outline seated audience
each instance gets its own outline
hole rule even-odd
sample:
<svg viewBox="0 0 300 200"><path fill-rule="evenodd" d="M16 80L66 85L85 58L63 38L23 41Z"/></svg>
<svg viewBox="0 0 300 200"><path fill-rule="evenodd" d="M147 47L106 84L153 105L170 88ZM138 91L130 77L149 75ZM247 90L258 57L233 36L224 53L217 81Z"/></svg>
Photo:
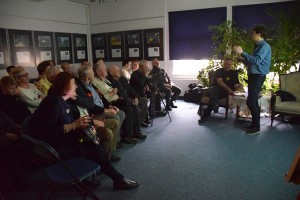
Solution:
<svg viewBox="0 0 300 200"><path fill-rule="evenodd" d="M10 117L15 122L19 124L21 124L27 117L31 115L31 113L29 109L19 100L17 96L18 88L16 81L10 76L4 76L1 80L1 85L2 93L0 96L1 101L0 106L0 110Z"/></svg>
<svg viewBox="0 0 300 200"><path fill-rule="evenodd" d="M232 70L232 62L231 58L226 58L223 64L223 68L217 69L214 73L214 79L213 84L214 85L209 88L209 104L207 108L204 111L199 122L200 123L206 121L210 115L212 110L214 110L214 112L218 112L219 107L218 103L218 99L225 98L229 95L234 95L234 91L241 89L242 89L243 86L239 83L238 74L237 70Z"/></svg>
<svg viewBox="0 0 300 200"><path fill-rule="evenodd" d="M39 75L39 79L35 84L35 85L39 91L40 91L46 96L48 91L51 86L51 84L47 78L46 75L48 70L51 68L48 61L42 61L37 67L37 68Z"/></svg>
<svg viewBox="0 0 300 200"><path fill-rule="evenodd" d="M131 69L131 62L128 60L123 60L122 64L121 75L123 77L129 82L131 75L130 71Z"/></svg>
<svg viewBox="0 0 300 200"><path fill-rule="evenodd" d="M71 112L68 112L69 107L65 100L76 97L76 86L74 78L70 73L63 72L58 74L46 98L42 102L29 121L27 126L28 134L35 138L45 141L55 148L60 154L63 159L79 156L83 153L86 157L95 161L101 166L101 171L113 180L113 188L116 190L133 189L140 185L135 181L128 180L112 166L102 146L94 143L87 139L82 141L79 146L78 139L78 134L81 133L80 128L85 128L90 124L91 118L87 116L81 117L75 120L73 117Z"/></svg>
<svg viewBox="0 0 300 200"><path fill-rule="evenodd" d="M9 76L12 76L12 70L16 67L14 66L10 66L6 68L6 70Z"/></svg>
<svg viewBox="0 0 300 200"><path fill-rule="evenodd" d="M137 70L139 69L139 61L137 60L133 60L132 63L131 69L131 73L132 73Z"/></svg>
<svg viewBox="0 0 300 200"><path fill-rule="evenodd" d="M152 80L152 81L157 83L157 87L159 90L159 91L164 93L165 94L166 106L166 110L171 112L172 108L176 108L178 107L174 105L174 100L175 102L181 92L181 89L176 86L170 79L168 75L164 70L160 68L159 60L155 58L155 59L152 60L152 67L153 67L149 75L151 76ZM156 105L160 105L159 97L158 100L156 104ZM172 91L173 93L172 98L171 95Z"/></svg>
<svg viewBox="0 0 300 200"><path fill-rule="evenodd" d="M34 84L29 83L29 75L25 70L23 67L16 67L13 71L13 76L15 79L17 83L19 88L19 92L17 95L20 100L24 103L31 112L32 113L34 112L39 105L43 98L44 98L44 94L39 91Z"/></svg>
<svg viewBox="0 0 300 200"><path fill-rule="evenodd" d="M134 92L134 90L130 89L127 80L123 78L123 82L122 79L120 69L117 65L114 65L109 68L110 80L112 87L117 88L118 94L119 97L122 98L122 102L118 105L119 108L125 112L125 122L124 126L126 126L127 131L124 131L123 136L128 137L129 137L133 136L134 138L141 139L146 139L147 136L141 133L140 130L141 121L140 116L139 109L138 105L139 105L138 97L137 93Z"/></svg>

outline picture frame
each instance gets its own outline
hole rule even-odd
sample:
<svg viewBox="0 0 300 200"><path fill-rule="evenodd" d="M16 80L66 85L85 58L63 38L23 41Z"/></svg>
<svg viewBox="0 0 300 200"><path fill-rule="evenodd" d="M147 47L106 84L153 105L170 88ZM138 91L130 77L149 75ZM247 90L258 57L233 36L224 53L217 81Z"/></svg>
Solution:
<svg viewBox="0 0 300 200"><path fill-rule="evenodd" d="M129 31L125 31L124 33L125 41L125 55L126 59L131 60L141 60L144 58L143 43L143 37L142 30L133 30Z"/></svg>
<svg viewBox="0 0 300 200"><path fill-rule="evenodd" d="M102 60L106 61L110 60L108 58L107 35L106 33L96 33L98 34L93 34L91 35L92 47L92 51L93 63L97 63L95 62L99 59L104 59Z"/></svg>
<svg viewBox="0 0 300 200"><path fill-rule="evenodd" d="M109 61L122 61L125 59L124 50L124 32L109 32L111 33L107 33L107 38L109 39L108 46L108 55Z"/></svg>
<svg viewBox="0 0 300 200"><path fill-rule="evenodd" d="M10 45L11 57L12 65L18 66L29 67L35 67L36 65L35 56L33 48L33 42L32 31L20 30L12 29L8 29L9 41Z"/></svg>
<svg viewBox="0 0 300 200"><path fill-rule="evenodd" d="M54 34L53 32L35 31L34 30L35 49L35 55L36 63L37 65L42 62L46 60L51 60L55 62L56 63L55 53L54 48Z"/></svg>
<svg viewBox="0 0 300 200"><path fill-rule="evenodd" d="M11 66L10 54L9 56L8 42L7 33L6 29L4 29L0 28L0 69L8 67L10 64Z"/></svg>
<svg viewBox="0 0 300 200"><path fill-rule="evenodd" d="M76 63L80 63L88 60L87 42L87 35L85 34L72 34L73 42L74 61Z"/></svg>
<svg viewBox="0 0 300 200"><path fill-rule="evenodd" d="M72 45L73 47L72 40L72 34L70 33L56 33L58 32L54 33L55 37L55 41L56 47L55 51L56 51L57 64L60 64L64 62L68 62L70 64L74 63L73 60L73 50Z"/></svg>
<svg viewBox="0 0 300 200"><path fill-rule="evenodd" d="M143 30L144 42L144 58L147 60L151 60L155 58L159 59L160 60L164 60L164 49L163 32L163 28L158 28L154 29L145 29Z"/></svg>

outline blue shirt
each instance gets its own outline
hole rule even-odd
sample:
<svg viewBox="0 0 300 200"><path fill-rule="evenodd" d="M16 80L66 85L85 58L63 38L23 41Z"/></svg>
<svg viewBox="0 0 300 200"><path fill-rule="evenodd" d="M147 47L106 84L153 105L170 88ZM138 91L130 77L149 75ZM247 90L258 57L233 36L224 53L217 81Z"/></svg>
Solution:
<svg viewBox="0 0 300 200"><path fill-rule="evenodd" d="M256 42L255 48L252 55L249 54L245 52L244 52L240 55L246 60L246 64L248 67L248 74L264 74L262 75L268 74L270 70L271 60L271 49L270 45L263 40L262 40L257 43Z"/></svg>
<svg viewBox="0 0 300 200"><path fill-rule="evenodd" d="M93 87L91 84L87 84L83 82L82 83L87 87L85 88L89 89L93 96L94 104L98 106L103 108L104 106L104 105L101 98L99 96L97 92Z"/></svg>

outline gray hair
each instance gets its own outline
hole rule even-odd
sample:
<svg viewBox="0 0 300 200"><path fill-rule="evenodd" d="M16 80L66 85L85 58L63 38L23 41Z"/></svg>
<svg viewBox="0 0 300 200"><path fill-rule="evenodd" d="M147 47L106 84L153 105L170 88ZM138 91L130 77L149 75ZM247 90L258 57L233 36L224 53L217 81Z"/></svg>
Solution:
<svg viewBox="0 0 300 200"><path fill-rule="evenodd" d="M78 69L78 71L77 71L79 79L80 79L86 76L87 75L89 70L93 68L89 65L81 65Z"/></svg>

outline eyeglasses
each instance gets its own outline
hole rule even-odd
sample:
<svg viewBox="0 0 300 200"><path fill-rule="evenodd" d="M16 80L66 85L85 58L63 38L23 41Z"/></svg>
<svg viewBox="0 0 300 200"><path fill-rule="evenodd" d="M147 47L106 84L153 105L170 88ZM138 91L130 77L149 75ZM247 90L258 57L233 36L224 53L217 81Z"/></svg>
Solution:
<svg viewBox="0 0 300 200"><path fill-rule="evenodd" d="M28 77L30 75L27 73L20 76L21 77Z"/></svg>

